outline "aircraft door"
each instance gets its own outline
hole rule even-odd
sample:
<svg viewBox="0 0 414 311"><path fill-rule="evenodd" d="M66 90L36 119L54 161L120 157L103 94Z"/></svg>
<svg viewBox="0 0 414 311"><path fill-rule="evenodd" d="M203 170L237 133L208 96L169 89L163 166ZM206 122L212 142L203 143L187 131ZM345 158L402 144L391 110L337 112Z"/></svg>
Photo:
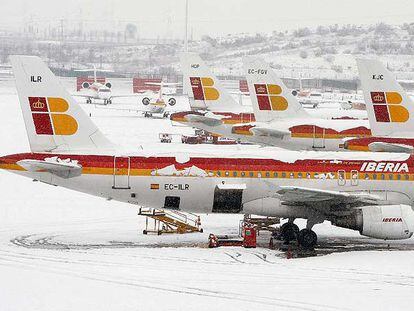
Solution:
<svg viewBox="0 0 414 311"><path fill-rule="evenodd" d="M317 126L313 126L313 146L311 147L319 149L320 148L325 148L325 129Z"/></svg>
<svg viewBox="0 0 414 311"><path fill-rule="evenodd" d="M242 195L243 189L220 189L216 186L214 193L213 209L212 210L213 213L239 213L242 209Z"/></svg>
<svg viewBox="0 0 414 311"><path fill-rule="evenodd" d="M252 114L250 113L242 113L240 114L241 118L241 123L248 123L253 122L252 118Z"/></svg>
<svg viewBox="0 0 414 311"><path fill-rule="evenodd" d="M129 181L130 173L130 158L128 157L119 157L115 156L114 159L113 181L113 189L130 189L130 179Z"/></svg>
<svg viewBox="0 0 414 311"><path fill-rule="evenodd" d="M358 184L358 176L359 174L357 170L351 170L351 177L350 175L351 182L351 186L357 186Z"/></svg>
<svg viewBox="0 0 414 311"><path fill-rule="evenodd" d="M346 174L345 170L338 170L337 175L338 181L338 185L341 186L345 186L346 184Z"/></svg>

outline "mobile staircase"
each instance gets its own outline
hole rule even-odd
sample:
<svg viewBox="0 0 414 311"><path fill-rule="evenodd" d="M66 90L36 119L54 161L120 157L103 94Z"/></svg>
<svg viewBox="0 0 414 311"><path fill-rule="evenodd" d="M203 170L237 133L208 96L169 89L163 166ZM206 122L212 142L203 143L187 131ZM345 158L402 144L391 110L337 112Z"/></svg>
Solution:
<svg viewBox="0 0 414 311"><path fill-rule="evenodd" d="M144 230L143 229L143 234L154 233L160 235L163 233L176 233L181 234L195 232L202 232L200 216L190 213L185 213L178 211L157 209L153 208L147 208L141 207L138 212L138 215L142 216L146 216L146 226ZM153 226L150 225L150 219L154 219Z"/></svg>

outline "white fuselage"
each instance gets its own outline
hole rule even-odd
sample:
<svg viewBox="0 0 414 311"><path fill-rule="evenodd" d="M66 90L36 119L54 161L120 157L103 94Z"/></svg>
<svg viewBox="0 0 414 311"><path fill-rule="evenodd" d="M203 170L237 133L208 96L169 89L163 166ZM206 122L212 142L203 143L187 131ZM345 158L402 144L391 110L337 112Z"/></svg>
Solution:
<svg viewBox="0 0 414 311"><path fill-rule="evenodd" d="M248 125L243 123L237 124L228 124L224 123L220 125L211 126L202 122L193 122L189 121L184 123L194 127L202 129L209 132L240 141L253 143L263 145L275 146L292 150L317 150L338 151L343 150L344 138L348 138L359 137L358 127L369 129L368 121L364 120L335 120L313 119L291 119L289 120L267 122L254 122L249 124L258 127L273 129L279 129L282 131L288 131L295 126L308 125L307 132L301 132L297 134L293 132L289 135L285 135L281 138L268 135L255 134L251 135L237 134L232 130L238 126L243 126ZM347 134L342 134L339 132L350 129L356 129L355 135L351 132ZM339 133L332 135L327 131L332 129ZM321 130L318 128L324 128L327 130ZM309 132L309 126L312 127Z"/></svg>
<svg viewBox="0 0 414 311"><path fill-rule="evenodd" d="M109 88L105 85L98 82L95 82L92 84L87 88L82 89L81 91L89 96L93 99L103 100L107 100L111 98L112 93L110 88Z"/></svg>
<svg viewBox="0 0 414 311"><path fill-rule="evenodd" d="M301 173L289 172L290 168L286 167L283 172L276 172L270 167L268 172L264 168L253 173L248 171L242 172L242 168L235 166L225 171L220 168L220 174L213 170L202 170L190 163L186 169L179 169L180 166L187 166L179 159L165 167L154 162L153 168L143 176L139 160L132 157L122 157L130 167L125 166L122 175L116 173L117 169L109 167L106 171L90 169L85 166L81 176L65 179L48 172L32 172L21 170L11 170L14 172L49 184L56 185L97 196L143 206L159 208L169 208L166 204L167 197L179 198L178 208L183 211L200 213L223 212L229 211L214 208L218 189L227 189L240 191L240 204L233 212L251 213L260 215L284 217L298 217L307 218L308 211L298 211L280 204L275 191L281 186L293 186L324 190L342 191L352 193L364 192L382 199L383 203L413 205L414 191L412 176L408 175L406 171L399 173L394 172L392 180L389 173L363 172L367 165L362 165L360 170L345 171L345 178L341 178L339 172L327 168L326 172L317 172L311 167L300 167ZM262 203L265 198L272 198L272 205L268 206ZM341 165L342 161L326 161L327 165ZM76 160L77 156L68 155L68 158ZM113 164L117 161L118 157L114 157ZM294 165L287 162L287 166ZM276 149L275 152L284 152ZM346 162L352 163L352 159ZM134 163L130 161L139 161Z"/></svg>

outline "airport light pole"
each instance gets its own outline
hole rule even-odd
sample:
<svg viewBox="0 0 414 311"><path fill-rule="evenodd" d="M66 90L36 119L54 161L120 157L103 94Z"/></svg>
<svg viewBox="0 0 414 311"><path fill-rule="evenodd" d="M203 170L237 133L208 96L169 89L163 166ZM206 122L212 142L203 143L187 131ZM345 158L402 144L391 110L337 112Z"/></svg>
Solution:
<svg viewBox="0 0 414 311"><path fill-rule="evenodd" d="M184 47L184 51L187 52L188 52L188 14L189 4L188 0L186 0L185 7L185 32Z"/></svg>

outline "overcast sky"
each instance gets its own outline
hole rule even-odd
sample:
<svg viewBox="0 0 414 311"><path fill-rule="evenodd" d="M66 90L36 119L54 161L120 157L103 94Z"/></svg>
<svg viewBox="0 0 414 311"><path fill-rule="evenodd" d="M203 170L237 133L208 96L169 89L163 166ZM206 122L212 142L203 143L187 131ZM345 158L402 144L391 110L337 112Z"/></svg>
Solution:
<svg viewBox="0 0 414 311"><path fill-rule="evenodd" d="M274 0L189 0L189 15L190 26L195 38L205 34L214 35L222 35L230 33L251 32L267 32L290 29L306 26L314 27L318 25L338 24L369 24L383 21L389 23L399 24L405 22L414 22L414 0L292 0L288 1ZM10 1L0 0L0 29L11 27L22 29L25 23L34 22L44 25L56 23L65 18L65 23L79 23L80 17L87 21L84 25L92 23L100 27L121 26L128 22L138 24L140 37L166 37L183 38L184 22L185 0L72 0L68 1L54 0L16 0Z"/></svg>

